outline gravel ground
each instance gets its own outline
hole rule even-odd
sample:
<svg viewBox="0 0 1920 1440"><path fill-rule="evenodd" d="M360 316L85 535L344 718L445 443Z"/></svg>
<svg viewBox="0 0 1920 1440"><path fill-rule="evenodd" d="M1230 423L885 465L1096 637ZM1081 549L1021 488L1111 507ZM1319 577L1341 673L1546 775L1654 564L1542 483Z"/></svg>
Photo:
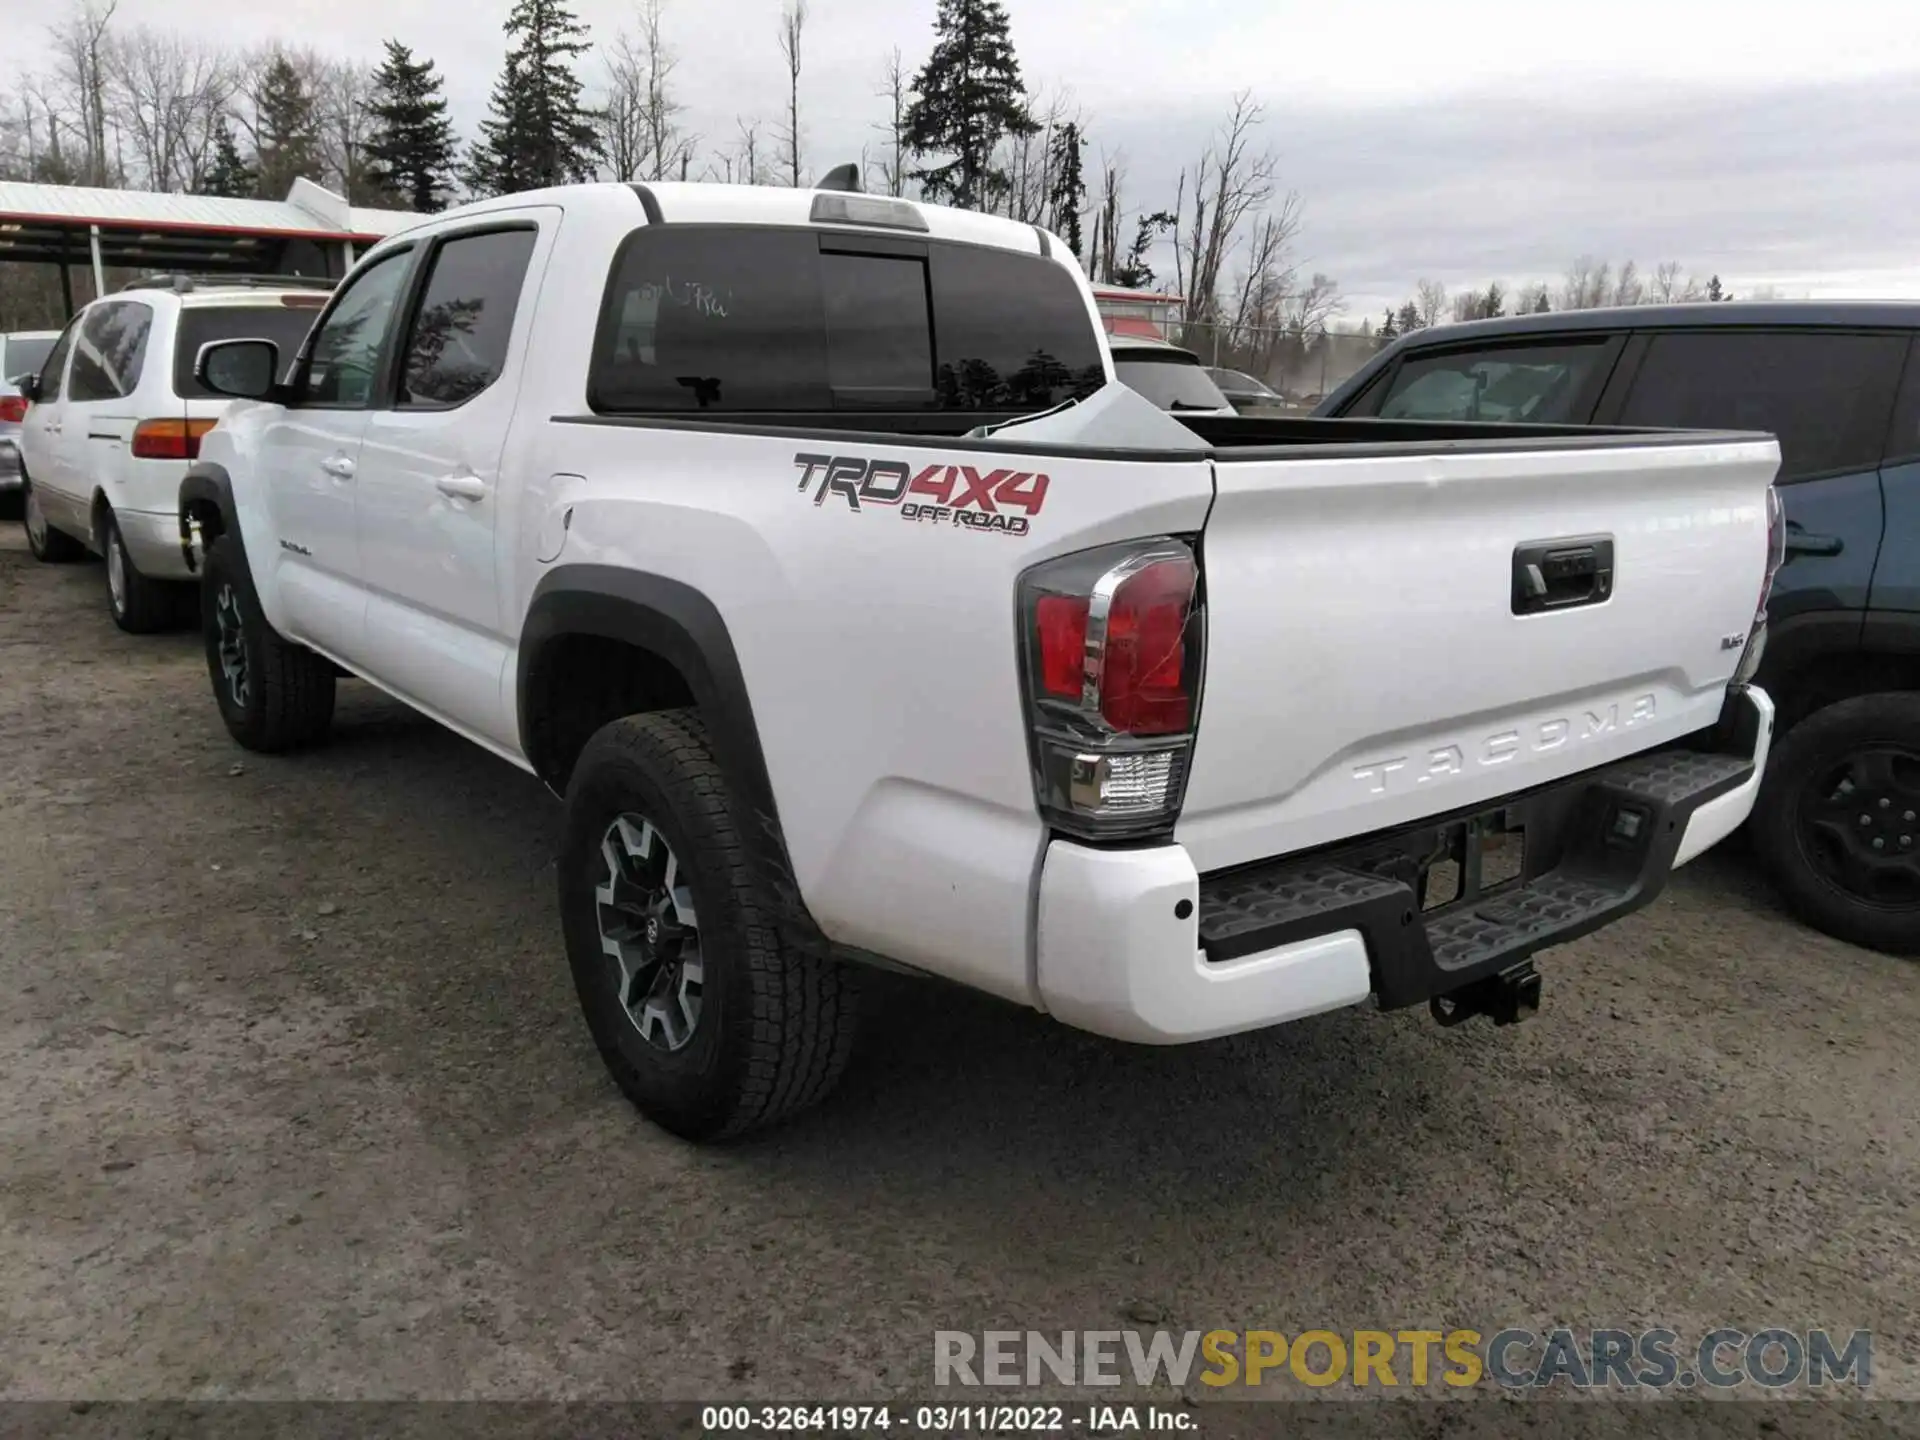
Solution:
<svg viewBox="0 0 1920 1440"><path fill-rule="evenodd" d="M0 552L0 1326L0 1396L8 1398L926 1398L935 1328L1269 1327L1278 1330L1579 1325L1871 1328L1877 1393L1917 1399L1920 970L1810 934L1782 916L1737 853L1707 856L1642 915L1546 957L1546 1007L1526 1026L1442 1031L1421 1012L1335 1014L1269 1033L1173 1051L1119 1047L945 988L882 981L861 1053L837 1097L798 1124L728 1149L696 1151L650 1128L615 1094L578 1022L550 901L557 806L533 780L358 685L344 686L333 745L295 760L244 756L221 731L195 636L124 637L109 624L99 566L37 567L8 525Z"/></svg>

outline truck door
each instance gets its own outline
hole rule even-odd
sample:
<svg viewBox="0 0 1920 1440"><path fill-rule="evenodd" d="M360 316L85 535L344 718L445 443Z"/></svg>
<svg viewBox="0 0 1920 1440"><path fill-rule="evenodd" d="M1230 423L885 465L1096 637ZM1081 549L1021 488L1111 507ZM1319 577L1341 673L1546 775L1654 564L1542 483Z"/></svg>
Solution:
<svg viewBox="0 0 1920 1440"><path fill-rule="evenodd" d="M366 662L373 674L423 708L477 729L496 744L512 745L517 727L502 698L501 675L513 643L503 616L495 561L496 533L501 507L501 459L514 412L537 288L561 213L551 206L488 216L485 224L437 235L429 242L401 329L392 395L370 414L360 451L357 526L367 603Z"/></svg>

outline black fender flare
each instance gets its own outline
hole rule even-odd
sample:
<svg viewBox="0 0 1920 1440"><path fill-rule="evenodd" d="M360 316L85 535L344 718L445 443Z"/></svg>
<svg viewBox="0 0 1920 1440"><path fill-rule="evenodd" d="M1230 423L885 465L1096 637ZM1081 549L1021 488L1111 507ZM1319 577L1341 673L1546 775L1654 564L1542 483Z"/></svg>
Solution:
<svg viewBox="0 0 1920 1440"><path fill-rule="evenodd" d="M655 654L679 671L700 710L718 761L727 773L742 804L739 817L750 858L775 891L784 911L782 928L810 947L826 943L807 913L795 881L747 688L727 624L707 595L679 581L649 573L595 564L566 564L550 570L537 584L522 626L516 669L516 706L522 748L537 773L552 786L556 767L532 721L542 654L552 642L570 636L585 635L625 642Z"/></svg>

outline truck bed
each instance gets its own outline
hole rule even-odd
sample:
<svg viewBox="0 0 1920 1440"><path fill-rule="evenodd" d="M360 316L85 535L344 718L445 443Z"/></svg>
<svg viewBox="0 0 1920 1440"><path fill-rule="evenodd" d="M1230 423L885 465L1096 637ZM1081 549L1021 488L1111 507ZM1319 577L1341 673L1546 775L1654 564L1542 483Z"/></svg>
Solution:
<svg viewBox="0 0 1920 1440"><path fill-rule="evenodd" d="M1635 427L1388 420L1366 418L1256 417L1172 417L1206 443L1202 448L1178 454L1096 445L1064 445L1009 436L976 438L968 433L982 426L1008 424L1024 417L1011 413L964 411L902 413L846 411L825 418L817 412L733 412L708 418L683 414L555 415L555 422L623 428L753 434L857 443L887 439L940 440L943 448L1020 451L1080 458L1148 459L1283 458L1337 444L1353 454L1404 453L1414 447L1459 451L1525 450L1553 442L1553 448L1607 448L1665 443L1688 444L1765 438L1751 433L1682 431Z"/></svg>

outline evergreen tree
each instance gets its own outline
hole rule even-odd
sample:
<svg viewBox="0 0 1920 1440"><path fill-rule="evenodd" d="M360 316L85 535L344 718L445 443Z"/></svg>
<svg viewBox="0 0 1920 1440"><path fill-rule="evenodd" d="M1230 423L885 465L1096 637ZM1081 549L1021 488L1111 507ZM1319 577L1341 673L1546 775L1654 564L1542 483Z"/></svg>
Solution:
<svg viewBox="0 0 1920 1440"><path fill-rule="evenodd" d="M408 48L396 40L386 41L386 58L374 75L374 96L368 108L375 127L367 143L368 179L390 200L426 214L445 208L454 187L457 149L442 82L431 60L416 60Z"/></svg>
<svg viewBox="0 0 1920 1440"><path fill-rule="evenodd" d="M1532 313L1549 313L1551 308L1548 294L1544 284L1538 291L1532 309Z"/></svg>
<svg viewBox="0 0 1920 1440"><path fill-rule="evenodd" d="M503 29L510 40L502 74L493 91L488 118L482 122L482 138L472 149L466 179L470 188L478 195L489 196L590 180L602 152L592 112L581 105L581 83L571 63L590 48L586 29L562 0L516 0Z"/></svg>
<svg viewBox="0 0 1920 1440"><path fill-rule="evenodd" d="M1035 128L1009 31L1008 15L999 0L938 0L934 49L914 81L914 97L906 113L904 143L914 158L940 154L951 158L911 171L931 201L947 200L960 207L982 208L1008 185L1008 176L993 165L994 152L1002 137L1032 134Z"/></svg>
<svg viewBox="0 0 1920 1440"><path fill-rule="evenodd" d="M1417 302L1410 300L1401 306L1396 316L1399 332L1410 333L1424 328Z"/></svg>
<svg viewBox="0 0 1920 1440"><path fill-rule="evenodd" d="M1161 211L1139 216L1134 237L1124 262L1113 269L1112 283L1123 288L1136 289L1151 289L1156 282L1156 274L1146 257L1161 234L1175 225L1176 217L1170 212Z"/></svg>
<svg viewBox="0 0 1920 1440"><path fill-rule="evenodd" d="M1049 228L1066 242L1077 259L1082 255L1082 213L1085 208L1086 188L1083 172L1084 135L1076 122L1067 122L1054 133L1051 146L1050 167L1052 181L1047 201Z"/></svg>
<svg viewBox="0 0 1920 1440"><path fill-rule="evenodd" d="M1397 325L1393 308L1389 305L1386 309L1382 323L1376 333L1381 339L1390 339L1395 338L1401 333Z"/></svg>
<svg viewBox="0 0 1920 1440"><path fill-rule="evenodd" d="M255 194L263 198L284 199L296 178L318 179L324 172L316 104L303 77L284 54L276 53L268 66L255 99L256 127Z"/></svg>
<svg viewBox="0 0 1920 1440"><path fill-rule="evenodd" d="M1491 282L1476 308L1478 318L1498 318L1505 315L1506 293L1498 281Z"/></svg>
<svg viewBox="0 0 1920 1440"><path fill-rule="evenodd" d="M1706 297L1709 302L1731 301L1732 296L1724 290L1719 276L1716 274L1711 277L1706 290Z"/></svg>
<svg viewBox="0 0 1920 1440"><path fill-rule="evenodd" d="M214 154L210 168L200 179L198 194L235 198L250 197L256 193L257 177L238 150L230 125L223 117L219 122L214 138Z"/></svg>

